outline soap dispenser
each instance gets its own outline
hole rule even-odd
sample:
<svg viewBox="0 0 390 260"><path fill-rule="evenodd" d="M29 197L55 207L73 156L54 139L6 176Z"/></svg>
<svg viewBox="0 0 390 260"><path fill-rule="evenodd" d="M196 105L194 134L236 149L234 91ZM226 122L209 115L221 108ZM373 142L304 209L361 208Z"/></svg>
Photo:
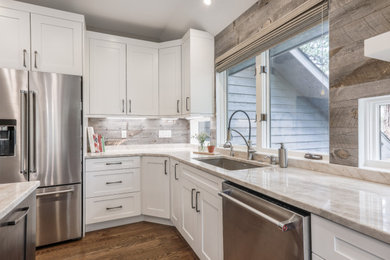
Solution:
<svg viewBox="0 0 390 260"><path fill-rule="evenodd" d="M288 160L287 151L283 143L279 144L281 145L278 151L279 159L279 166L282 168L287 168L288 166Z"/></svg>

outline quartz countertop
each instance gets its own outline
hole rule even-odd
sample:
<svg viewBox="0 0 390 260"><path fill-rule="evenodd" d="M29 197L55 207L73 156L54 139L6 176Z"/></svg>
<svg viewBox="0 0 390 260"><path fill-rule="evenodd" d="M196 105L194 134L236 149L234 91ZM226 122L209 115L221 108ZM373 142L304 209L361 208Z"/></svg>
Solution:
<svg viewBox="0 0 390 260"><path fill-rule="evenodd" d="M390 186L361 180L292 167L283 169L276 166L232 171L226 170L193 159L206 156L192 153L189 149L164 149L147 149L119 150L96 154L87 154L86 158L106 158L124 156L168 156L183 163L221 178L230 181L302 209L382 241L390 244Z"/></svg>
<svg viewBox="0 0 390 260"><path fill-rule="evenodd" d="M0 219L1 219L14 209L16 206L26 198L39 187L40 183L39 181L33 181L29 182L20 182L14 183L0 184Z"/></svg>

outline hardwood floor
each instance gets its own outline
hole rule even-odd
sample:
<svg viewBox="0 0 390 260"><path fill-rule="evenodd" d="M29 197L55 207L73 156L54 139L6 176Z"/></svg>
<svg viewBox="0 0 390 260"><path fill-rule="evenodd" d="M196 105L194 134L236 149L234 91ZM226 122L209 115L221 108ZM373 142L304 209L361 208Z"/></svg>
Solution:
<svg viewBox="0 0 390 260"><path fill-rule="evenodd" d="M129 259L133 260L162 259L198 259L193 251L184 239L180 236L178 232L174 227L145 222L131 224L87 233L83 240L69 242L53 246L45 247L37 250L36 257L37 260L88 259Z"/></svg>

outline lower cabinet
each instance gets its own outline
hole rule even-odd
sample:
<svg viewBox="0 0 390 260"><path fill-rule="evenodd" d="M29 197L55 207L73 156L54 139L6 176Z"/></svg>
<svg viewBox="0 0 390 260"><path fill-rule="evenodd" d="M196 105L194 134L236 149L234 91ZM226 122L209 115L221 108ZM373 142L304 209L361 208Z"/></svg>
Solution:
<svg viewBox="0 0 390 260"><path fill-rule="evenodd" d="M17 260L28 259L35 259L36 223L36 192L34 192L13 209L10 213L0 220L0 258Z"/></svg>
<svg viewBox="0 0 390 260"><path fill-rule="evenodd" d="M311 214L312 249L313 255L312 259L317 260L346 260L353 259L357 260L376 259L389 259L390 253L390 247L385 243L335 223L318 216Z"/></svg>
<svg viewBox="0 0 390 260"><path fill-rule="evenodd" d="M169 158L165 157L143 157L142 160L141 186L142 194L142 214L150 216L163 218L170 219L170 189Z"/></svg>
<svg viewBox="0 0 390 260"><path fill-rule="evenodd" d="M88 198L86 201L86 207L87 213L86 220L87 224L97 223L112 220L135 216L141 215L140 206L140 195L139 191L134 193L127 193L123 194L92 198Z"/></svg>
<svg viewBox="0 0 390 260"><path fill-rule="evenodd" d="M94 224L102 222L137 216L141 214L140 158L138 157L117 157L119 158L86 159L86 224Z"/></svg>
<svg viewBox="0 0 390 260"><path fill-rule="evenodd" d="M180 197L181 201L180 206L181 214L180 225L178 230L201 259L223 259L223 242L222 219L222 201L218 194L221 188L222 180L203 172L197 170L189 166L183 165L180 172Z"/></svg>

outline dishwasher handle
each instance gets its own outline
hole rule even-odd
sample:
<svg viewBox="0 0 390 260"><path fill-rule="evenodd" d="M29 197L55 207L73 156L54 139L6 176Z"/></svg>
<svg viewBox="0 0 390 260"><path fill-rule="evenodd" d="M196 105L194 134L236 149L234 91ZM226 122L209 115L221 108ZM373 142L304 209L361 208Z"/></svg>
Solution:
<svg viewBox="0 0 390 260"><path fill-rule="evenodd" d="M290 230L295 227L295 222L299 221L299 217L295 214L292 215L288 220L284 221L279 221L272 217L268 215L267 215L260 211L236 199L229 195L227 194L231 191L229 190L225 190L223 191L218 193L218 195L242 207L260 217L274 224L279 227L279 228L282 232L286 232Z"/></svg>

